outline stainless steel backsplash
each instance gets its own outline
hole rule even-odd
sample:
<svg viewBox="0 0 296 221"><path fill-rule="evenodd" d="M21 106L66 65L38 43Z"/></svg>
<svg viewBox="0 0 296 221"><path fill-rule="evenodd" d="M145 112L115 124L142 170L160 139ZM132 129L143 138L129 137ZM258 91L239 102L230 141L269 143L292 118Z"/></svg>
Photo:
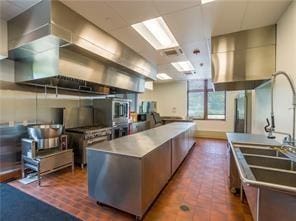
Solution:
<svg viewBox="0 0 296 221"><path fill-rule="evenodd" d="M82 97L75 95L57 95L48 93L48 94L37 92L18 90L10 90L1 88L0 91L0 175L4 173L19 167L21 158L21 138L26 137L27 133L25 125L29 124L58 123L63 123L63 112L65 109L70 110L75 110L82 107L83 109L92 105L92 100L88 98ZM70 118L67 123L79 122L79 119ZM82 116L76 114L77 118Z"/></svg>

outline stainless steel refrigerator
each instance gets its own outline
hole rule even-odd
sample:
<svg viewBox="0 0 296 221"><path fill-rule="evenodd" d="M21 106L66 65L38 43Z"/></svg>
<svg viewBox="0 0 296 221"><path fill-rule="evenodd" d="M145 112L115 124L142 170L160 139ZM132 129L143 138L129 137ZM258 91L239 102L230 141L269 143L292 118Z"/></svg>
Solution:
<svg viewBox="0 0 296 221"><path fill-rule="evenodd" d="M235 120L234 131L240 133L251 133L252 113L252 92L250 91L241 91L237 96L235 100Z"/></svg>

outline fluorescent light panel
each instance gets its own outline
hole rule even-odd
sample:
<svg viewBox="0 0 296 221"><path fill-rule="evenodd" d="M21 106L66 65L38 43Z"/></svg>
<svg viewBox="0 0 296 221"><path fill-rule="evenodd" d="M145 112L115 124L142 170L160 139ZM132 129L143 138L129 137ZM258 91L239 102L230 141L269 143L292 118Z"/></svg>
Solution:
<svg viewBox="0 0 296 221"><path fill-rule="evenodd" d="M170 63L180 72L192 71L195 70L193 66L190 61L182 61L180 62L176 62Z"/></svg>
<svg viewBox="0 0 296 221"><path fill-rule="evenodd" d="M206 4L214 1L216 0L201 0L201 3L204 4Z"/></svg>
<svg viewBox="0 0 296 221"><path fill-rule="evenodd" d="M170 76L165 73L160 73L156 75L157 78L161 80L168 80L172 79Z"/></svg>
<svg viewBox="0 0 296 221"><path fill-rule="evenodd" d="M162 17L152 19L148 20L132 25L133 28L147 41L157 50L175 47L178 46L178 43L169 29Z"/></svg>
<svg viewBox="0 0 296 221"><path fill-rule="evenodd" d="M151 81L145 81L145 89L152 90L153 90L153 82Z"/></svg>

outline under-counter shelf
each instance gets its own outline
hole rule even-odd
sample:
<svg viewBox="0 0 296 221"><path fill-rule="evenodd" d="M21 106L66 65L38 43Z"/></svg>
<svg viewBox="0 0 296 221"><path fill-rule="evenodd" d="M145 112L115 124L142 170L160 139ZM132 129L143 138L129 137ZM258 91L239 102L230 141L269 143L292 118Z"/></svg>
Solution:
<svg viewBox="0 0 296 221"><path fill-rule="evenodd" d="M38 183L40 186L41 182L41 176L58 171L67 167L72 167L72 173L74 170L74 159L73 150L71 149L66 149L68 150L58 151L54 152L47 155L44 155L33 159L23 155L22 158L22 175L24 178L26 174L25 172L27 168L28 168L36 172L37 172L38 179Z"/></svg>

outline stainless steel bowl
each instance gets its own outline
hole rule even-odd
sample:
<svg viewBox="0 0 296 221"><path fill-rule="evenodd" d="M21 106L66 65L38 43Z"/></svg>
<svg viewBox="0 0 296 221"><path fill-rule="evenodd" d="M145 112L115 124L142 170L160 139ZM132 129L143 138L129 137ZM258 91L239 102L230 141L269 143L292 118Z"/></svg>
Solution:
<svg viewBox="0 0 296 221"><path fill-rule="evenodd" d="M35 140L46 139L59 137L62 134L63 130L63 125L59 124L48 124L46 125L37 125L29 126L28 128L28 132L30 137Z"/></svg>

